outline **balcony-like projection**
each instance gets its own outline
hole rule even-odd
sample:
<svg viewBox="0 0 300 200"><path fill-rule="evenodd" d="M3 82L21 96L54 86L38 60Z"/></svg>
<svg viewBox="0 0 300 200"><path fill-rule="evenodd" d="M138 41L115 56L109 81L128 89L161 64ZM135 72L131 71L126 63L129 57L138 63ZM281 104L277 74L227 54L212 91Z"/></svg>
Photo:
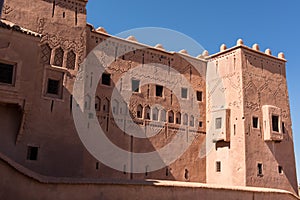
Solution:
<svg viewBox="0 0 300 200"><path fill-rule="evenodd" d="M281 141L283 138L282 127L281 113L281 109L277 107L269 105L265 105L262 107L263 113L263 126L264 140L267 141Z"/></svg>
<svg viewBox="0 0 300 200"><path fill-rule="evenodd" d="M223 141L228 142L230 141L230 109L220 109L222 110L217 110L212 112L212 123L214 123L212 126L213 142Z"/></svg>

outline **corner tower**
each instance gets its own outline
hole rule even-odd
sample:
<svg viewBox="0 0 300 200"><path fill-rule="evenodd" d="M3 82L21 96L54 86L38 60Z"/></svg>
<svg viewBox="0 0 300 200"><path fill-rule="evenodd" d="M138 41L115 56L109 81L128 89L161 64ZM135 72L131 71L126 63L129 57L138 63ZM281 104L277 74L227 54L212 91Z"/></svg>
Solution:
<svg viewBox="0 0 300 200"><path fill-rule="evenodd" d="M209 60L207 78L207 177L207 183L211 183L223 185L242 186L250 186L283 189L298 194L297 185L294 153L289 102L286 79L286 72L284 55L281 53L276 57L271 55L271 51L268 48L264 53L260 51L257 43L251 48L244 46L242 40L238 40L237 45L229 49L222 45L219 53L210 56Z"/></svg>

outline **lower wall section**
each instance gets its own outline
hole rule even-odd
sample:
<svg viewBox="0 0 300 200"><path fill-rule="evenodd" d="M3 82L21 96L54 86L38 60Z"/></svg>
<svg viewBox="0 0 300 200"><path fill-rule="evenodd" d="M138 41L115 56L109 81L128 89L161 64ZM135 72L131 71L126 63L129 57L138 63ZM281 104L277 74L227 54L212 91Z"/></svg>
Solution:
<svg viewBox="0 0 300 200"><path fill-rule="evenodd" d="M147 200L160 199L185 199L214 200L236 200L240 199L245 200L299 200L296 196L291 193L281 190L258 188L245 187L225 188L203 184L182 182L149 180L145 182L107 182L96 180L80 180L45 177L37 174L11 161L5 161L0 158L0 199L11 200L20 199L29 200L66 200L70 199L75 200L99 200L103 199L107 200L112 199L143 199Z"/></svg>

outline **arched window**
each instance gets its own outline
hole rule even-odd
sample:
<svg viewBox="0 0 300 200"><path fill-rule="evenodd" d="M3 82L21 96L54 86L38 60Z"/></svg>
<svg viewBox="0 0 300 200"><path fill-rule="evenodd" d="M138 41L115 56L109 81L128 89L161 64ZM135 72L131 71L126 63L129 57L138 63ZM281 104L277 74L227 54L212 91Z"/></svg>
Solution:
<svg viewBox="0 0 300 200"><path fill-rule="evenodd" d="M162 109L160 112L160 121L162 122L166 122L166 110Z"/></svg>
<svg viewBox="0 0 300 200"><path fill-rule="evenodd" d="M195 116L191 115L190 120L190 126L193 127L194 127L194 117Z"/></svg>
<svg viewBox="0 0 300 200"><path fill-rule="evenodd" d="M43 44L41 47L41 59L44 64L50 64L51 52L52 51L49 45L47 44Z"/></svg>
<svg viewBox="0 0 300 200"><path fill-rule="evenodd" d="M96 111L100 111L101 105L101 99L97 96L96 95L95 102L95 109Z"/></svg>
<svg viewBox="0 0 300 200"><path fill-rule="evenodd" d="M103 103L103 112L105 113L109 113L109 107L110 103L108 99L106 97Z"/></svg>
<svg viewBox="0 0 300 200"><path fill-rule="evenodd" d="M168 122L170 123L174 123L174 112L172 110L168 112Z"/></svg>
<svg viewBox="0 0 300 200"><path fill-rule="evenodd" d="M183 116L183 125L188 125L188 115L185 113Z"/></svg>
<svg viewBox="0 0 300 200"><path fill-rule="evenodd" d="M75 69L76 55L73 51L69 51L67 55L67 68L70 69L74 70Z"/></svg>
<svg viewBox="0 0 300 200"><path fill-rule="evenodd" d="M178 112L176 114L176 124L181 124L181 114L182 113Z"/></svg>
<svg viewBox="0 0 300 200"><path fill-rule="evenodd" d="M151 107L147 106L145 108L144 118L150 120L151 112L150 108Z"/></svg>
<svg viewBox="0 0 300 200"><path fill-rule="evenodd" d="M152 120L157 121L158 121L158 110L155 106L152 110Z"/></svg>
<svg viewBox="0 0 300 200"><path fill-rule="evenodd" d="M136 113L137 117L138 118L142 118L143 108L143 106L142 105L138 105L137 110L137 115Z"/></svg>
<svg viewBox="0 0 300 200"><path fill-rule="evenodd" d="M115 99L114 98L112 108L113 114L119 114L119 102Z"/></svg>
<svg viewBox="0 0 300 200"><path fill-rule="evenodd" d="M55 66L59 66L62 67L63 63L63 59L64 53L63 49L60 47L55 50L54 64Z"/></svg>

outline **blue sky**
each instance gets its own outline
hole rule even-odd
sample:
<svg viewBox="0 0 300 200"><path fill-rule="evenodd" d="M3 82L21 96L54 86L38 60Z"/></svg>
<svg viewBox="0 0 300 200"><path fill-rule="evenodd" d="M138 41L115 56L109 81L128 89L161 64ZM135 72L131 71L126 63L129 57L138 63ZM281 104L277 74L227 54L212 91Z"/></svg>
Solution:
<svg viewBox="0 0 300 200"><path fill-rule="evenodd" d="M92 24L96 27L102 26L106 29L108 33L114 35L130 29L144 27L161 27L171 29L186 34L195 40L211 53L215 53L219 51L220 44L224 43L229 47L234 46L238 38L242 38L247 46L251 46L255 43L258 43L263 51L267 48L272 49L272 54L277 56L279 52L284 51L287 61L287 77L293 125L293 129L296 157L298 172L298 181L300 178L300 85L297 81L300 73L300 50L300 1L297 0L283 1L266 0L262 1L257 0L247 1L234 0L224 1L211 0L207 1L195 0L175 1L153 0L149 1L133 0L127 1L115 0L105 1L89 0L88 7L88 22ZM157 43L164 43L158 40Z"/></svg>

